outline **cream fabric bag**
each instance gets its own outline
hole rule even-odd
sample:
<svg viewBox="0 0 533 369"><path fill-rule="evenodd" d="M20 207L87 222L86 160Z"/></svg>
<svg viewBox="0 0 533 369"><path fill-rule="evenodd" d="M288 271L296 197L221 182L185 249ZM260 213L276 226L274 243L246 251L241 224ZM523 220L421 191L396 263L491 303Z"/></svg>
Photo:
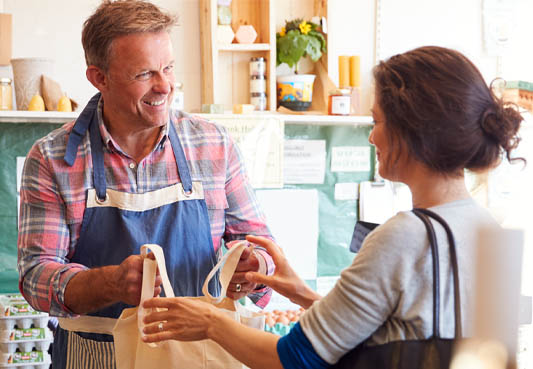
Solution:
<svg viewBox="0 0 533 369"><path fill-rule="evenodd" d="M166 369L175 368L186 369L247 368L212 340L205 340L193 342L167 341L156 344L147 344L142 341L143 317L149 312L140 307L124 309L113 330L117 369ZM233 246L210 272L205 281L202 290L205 296L192 298L201 299L216 306L237 321L248 326L264 330L264 316L247 310L239 303L226 297L226 292L239 260L242 253L247 246L247 242L243 241ZM143 279L141 303L153 296L154 286L157 266L163 281L163 286L166 296L175 297L167 275L163 252L159 245L142 245L141 253L145 255L150 251L154 253L156 261L145 257L143 267ZM210 295L208 289L208 283L220 268L220 282L222 290L219 299Z"/></svg>

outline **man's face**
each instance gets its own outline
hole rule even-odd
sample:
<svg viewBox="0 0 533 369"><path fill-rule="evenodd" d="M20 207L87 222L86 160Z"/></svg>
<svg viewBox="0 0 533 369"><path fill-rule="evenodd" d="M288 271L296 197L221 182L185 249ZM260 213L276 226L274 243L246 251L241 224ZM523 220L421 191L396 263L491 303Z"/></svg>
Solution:
<svg viewBox="0 0 533 369"><path fill-rule="evenodd" d="M173 73L174 61L172 47L169 34L164 31L157 33L139 33L122 36L112 42L109 59L109 68L106 74L107 83L101 91L104 101L104 116L108 124L112 126L117 124L130 126L133 132L165 125L168 121L170 104L172 100L175 78Z"/></svg>

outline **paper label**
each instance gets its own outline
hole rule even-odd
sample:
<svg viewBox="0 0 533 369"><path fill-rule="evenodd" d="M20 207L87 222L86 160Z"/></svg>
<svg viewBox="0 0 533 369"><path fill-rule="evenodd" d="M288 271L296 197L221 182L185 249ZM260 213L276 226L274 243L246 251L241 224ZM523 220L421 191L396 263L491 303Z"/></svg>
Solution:
<svg viewBox="0 0 533 369"><path fill-rule="evenodd" d="M371 170L370 161L370 146L338 146L332 148L331 171L334 172L368 172Z"/></svg>
<svg viewBox="0 0 533 369"><path fill-rule="evenodd" d="M326 140L286 140L284 144L284 182L288 184L321 184L324 182L326 162Z"/></svg>

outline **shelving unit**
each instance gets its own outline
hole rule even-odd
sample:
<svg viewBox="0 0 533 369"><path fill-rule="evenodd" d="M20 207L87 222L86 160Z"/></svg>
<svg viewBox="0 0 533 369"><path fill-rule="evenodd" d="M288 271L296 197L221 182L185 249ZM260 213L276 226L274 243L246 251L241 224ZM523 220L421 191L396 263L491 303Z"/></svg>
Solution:
<svg viewBox="0 0 533 369"><path fill-rule="evenodd" d="M202 61L201 69L202 73L202 89L201 96L202 104L223 104L226 111L231 109L234 104L250 103L249 82L249 62L251 57L262 57L266 58L267 74L267 110L276 111L276 44L275 31L274 0L232 0L231 6L232 18L232 29L236 32L239 26L245 24L253 25L258 35L254 44L240 44L218 45L217 40L217 0L200 0L201 17L200 22Z"/></svg>

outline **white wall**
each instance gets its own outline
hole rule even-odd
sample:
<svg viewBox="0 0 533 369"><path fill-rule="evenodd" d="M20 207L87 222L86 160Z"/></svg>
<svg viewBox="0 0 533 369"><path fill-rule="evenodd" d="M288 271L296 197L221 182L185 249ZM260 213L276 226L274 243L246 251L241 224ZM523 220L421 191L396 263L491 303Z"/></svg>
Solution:
<svg viewBox="0 0 533 369"><path fill-rule="evenodd" d="M83 106L97 90L85 78L85 63L81 40L82 24L100 2L99 0L50 0L46 1L36 0L0 0L4 12L13 14L13 58L28 57L49 57L55 60L55 78L67 94ZM175 71L176 80L184 83L187 109L200 106L200 56L199 13L198 0L159 0L153 2L159 6L179 15L179 26L174 29L171 35L177 63ZM0 67L0 76L11 75L11 67Z"/></svg>
<svg viewBox="0 0 533 369"><path fill-rule="evenodd" d="M361 55L363 105L367 114L372 100L371 69L375 62L374 31L375 4L380 3L381 20L379 54L381 58L425 44L434 44L456 48L468 55L478 65L488 82L498 75L498 68L505 79L520 79L533 81L533 50L530 46L533 27L528 21L533 11L533 0L496 0L514 4L516 21L512 25L513 29L511 47L501 61L500 68L496 57L486 55L482 45L483 36L482 27L482 0L328 0L329 35L328 60L330 75L333 81L338 82L337 55ZM56 60L56 78L66 92L81 104L85 103L96 90L85 79L85 66L80 38L82 24L100 0L0 0L0 7L4 12L13 14L13 57L27 57L34 56L51 57ZM180 26L173 31L172 38L177 62L176 79L184 83L186 110L198 109L200 105L200 65L199 0L153 0L156 4L180 16ZM313 14L313 0L275 0L278 31L286 20L301 16L308 18ZM0 76L12 73L9 68L0 66ZM279 73L288 71L280 66Z"/></svg>

